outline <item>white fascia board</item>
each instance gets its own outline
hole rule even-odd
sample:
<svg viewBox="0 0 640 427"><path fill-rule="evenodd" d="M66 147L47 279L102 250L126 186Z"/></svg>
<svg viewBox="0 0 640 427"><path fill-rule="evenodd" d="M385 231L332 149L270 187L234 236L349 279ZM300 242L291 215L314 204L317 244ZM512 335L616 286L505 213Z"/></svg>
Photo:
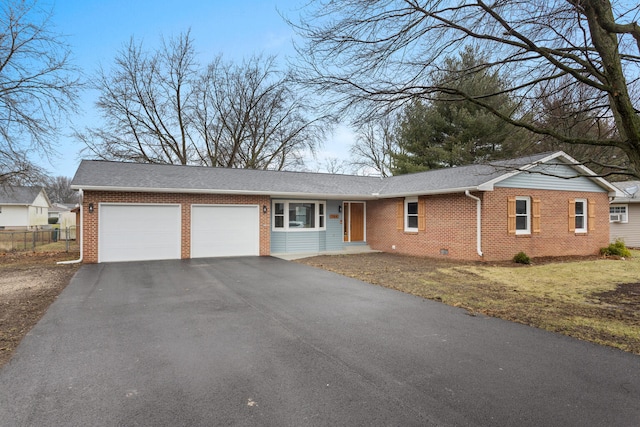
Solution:
<svg viewBox="0 0 640 427"><path fill-rule="evenodd" d="M140 192L161 193L215 194L254 195L264 195L273 198L324 199L363 200L372 200L389 198L410 197L425 195L433 195L459 193L463 193L467 190L472 191L484 191L478 186L455 188L449 188L431 191L427 191L423 190L411 192L405 192L390 194L345 194L323 193L282 192L272 191L227 190L213 189L194 189L172 188L125 187L86 186L76 185L72 185L71 188L75 190L90 191Z"/></svg>
<svg viewBox="0 0 640 427"><path fill-rule="evenodd" d="M316 199L339 200L375 200L379 198L368 194L337 194L315 193L282 193L274 192L268 194L271 198L278 199Z"/></svg>
<svg viewBox="0 0 640 427"><path fill-rule="evenodd" d="M422 190L422 191L407 192L388 194L379 195L377 198L383 199L388 198L411 197L421 196L426 195L437 195L446 194L463 193L468 190L469 191L484 191L478 186L474 186L472 187L449 188L429 191ZM493 190L492 187L489 191Z"/></svg>
<svg viewBox="0 0 640 427"><path fill-rule="evenodd" d="M369 194L344 194L322 193L281 192L271 191L235 190L207 189L164 188L134 187L116 187L92 186L72 185L70 189L86 191L104 191L127 192L169 193L207 194L257 195L263 195L275 198L290 198L307 199L311 198L318 199L349 199L372 200L379 197Z"/></svg>
<svg viewBox="0 0 640 427"><path fill-rule="evenodd" d="M561 152L556 153L557 155L551 158L561 157L562 156L572 164L569 165L583 173L586 177L595 181L599 185L609 191L609 197L618 197L619 194L621 194L620 190L612 184L603 178L597 176L597 174L587 167L581 164L576 160L567 154L561 151Z"/></svg>
<svg viewBox="0 0 640 427"><path fill-rule="evenodd" d="M40 194L42 194L46 201L49 207L49 209L52 205L48 196L45 190L43 189L41 189L40 192ZM35 203L35 198L34 201Z"/></svg>
<svg viewBox="0 0 640 427"><path fill-rule="evenodd" d="M615 194L613 196L610 191L608 196L613 197L616 199L623 199L636 200L636 199L633 199L629 198L627 194L623 191L616 188ZM637 199L638 202L640 199Z"/></svg>
<svg viewBox="0 0 640 427"><path fill-rule="evenodd" d="M627 196L623 195L624 196L617 196L610 201L610 204L626 204L631 203L635 204L636 203L640 203L640 198L631 198Z"/></svg>

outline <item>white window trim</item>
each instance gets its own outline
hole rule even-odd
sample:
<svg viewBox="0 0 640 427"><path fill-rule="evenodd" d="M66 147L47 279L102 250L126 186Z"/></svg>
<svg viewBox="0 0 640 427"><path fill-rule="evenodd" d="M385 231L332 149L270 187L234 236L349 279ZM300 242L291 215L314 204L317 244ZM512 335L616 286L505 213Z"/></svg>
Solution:
<svg viewBox="0 0 640 427"><path fill-rule="evenodd" d="M583 203L583 212L581 216L582 216L584 220L583 223L583 227L581 228L575 227L575 233L587 233L588 229L588 203L587 199L586 199L579 198L575 199L575 204L579 203ZM576 219L579 216L576 211L575 207L574 205L574 211ZM574 220L575 222L575 217Z"/></svg>
<svg viewBox="0 0 640 427"><path fill-rule="evenodd" d="M532 206L531 202L531 198L528 196L518 196L515 198L516 202L516 235L531 235L531 217L532 219L531 210ZM527 210L526 216L527 220L527 229L517 229L517 217L525 215L517 215L517 201L525 201Z"/></svg>
<svg viewBox="0 0 640 427"><path fill-rule="evenodd" d="M408 210L408 204L411 203L418 203L418 197L406 197L404 201L404 231L407 232L418 232L420 228L416 227L409 227L408 222L409 215ZM415 216L418 217L418 212L416 212ZM417 208L419 212L419 205ZM412 216L414 216L413 213Z"/></svg>
<svg viewBox="0 0 640 427"><path fill-rule="evenodd" d="M610 208L615 207L623 207L625 210L624 216L624 220L619 221L619 223L628 223L629 209L628 204L612 204L611 203ZM610 214L611 216L611 211Z"/></svg>
<svg viewBox="0 0 640 427"><path fill-rule="evenodd" d="M283 231L287 223L285 220L287 216L286 209L287 205L286 205L285 201L279 201L273 200L271 204L271 220L272 230L277 231ZM276 227L276 217L282 217L283 219L282 224L283 222L283 227ZM281 214L276 213L276 204L283 204L283 210Z"/></svg>
<svg viewBox="0 0 640 427"><path fill-rule="evenodd" d="M326 213L327 207L325 202L320 202L317 204L316 215L316 224L318 224L318 230L322 230L326 229ZM322 218L322 222L323 226L320 226L320 218ZM322 205L322 214L320 208Z"/></svg>
<svg viewBox="0 0 640 427"><path fill-rule="evenodd" d="M271 229L275 232L303 232L322 231L326 230L327 218L327 206L326 201L316 200L289 200L273 199L271 205ZM289 203L314 203L316 206L314 216L315 214L314 223L316 228L289 228ZM278 228L275 227L275 203L284 203L284 227ZM319 228L319 206L320 204L324 205L324 226Z"/></svg>

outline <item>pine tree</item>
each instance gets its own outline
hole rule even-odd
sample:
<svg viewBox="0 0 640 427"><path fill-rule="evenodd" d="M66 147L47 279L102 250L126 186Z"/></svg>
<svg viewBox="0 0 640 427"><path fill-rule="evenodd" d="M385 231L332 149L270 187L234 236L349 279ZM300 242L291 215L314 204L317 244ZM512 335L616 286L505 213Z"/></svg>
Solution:
<svg viewBox="0 0 640 427"><path fill-rule="evenodd" d="M400 115L397 137L401 150L394 156L395 164L394 174L399 174L482 162L516 155L526 137L525 132L502 121L485 109L468 100L463 99L455 93L438 93L435 99L429 101L415 100L408 105ZM485 58L478 50L468 47L456 58L449 58L445 61L446 67L434 77L438 85L446 85L484 100L499 110L511 115L516 108L515 104L506 94L500 94L503 86L502 79L495 71L488 71Z"/></svg>

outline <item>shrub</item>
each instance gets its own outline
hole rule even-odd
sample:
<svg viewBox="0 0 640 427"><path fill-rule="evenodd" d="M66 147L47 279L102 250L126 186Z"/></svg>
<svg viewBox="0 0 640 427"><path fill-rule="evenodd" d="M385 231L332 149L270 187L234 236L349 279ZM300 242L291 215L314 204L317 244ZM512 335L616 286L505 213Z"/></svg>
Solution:
<svg viewBox="0 0 640 427"><path fill-rule="evenodd" d="M631 253L622 240L618 239L613 243L606 247L599 249L602 256L608 256L631 257Z"/></svg>
<svg viewBox="0 0 640 427"><path fill-rule="evenodd" d="M525 254L523 251L520 252L514 256L513 261L516 263L525 264L529 264L532 262L531 261L530 257Z"/></svg>
<svg viewBox="0 0 640 427"><path fill-rule="evenodd" d="M49 217L48 220L48 224L57 224L59 218L55 217Z"/></svg>

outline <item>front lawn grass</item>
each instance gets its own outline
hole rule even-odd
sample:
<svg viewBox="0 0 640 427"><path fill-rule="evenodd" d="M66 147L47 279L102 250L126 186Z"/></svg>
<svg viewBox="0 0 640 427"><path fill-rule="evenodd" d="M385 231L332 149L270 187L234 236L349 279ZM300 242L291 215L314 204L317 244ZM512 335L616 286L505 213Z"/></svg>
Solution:
<svg viewBox="0 0 640 427"><path fill-rule="evenodd" d="M483 314L533 326L640 354L640 251L632 251L632 257L627 259L593 258L578 260L534 260L531 265L508 263L464 263L388 254L362 254L316 257L300 261L368 282L464 308L471 314Z"/></svg>

